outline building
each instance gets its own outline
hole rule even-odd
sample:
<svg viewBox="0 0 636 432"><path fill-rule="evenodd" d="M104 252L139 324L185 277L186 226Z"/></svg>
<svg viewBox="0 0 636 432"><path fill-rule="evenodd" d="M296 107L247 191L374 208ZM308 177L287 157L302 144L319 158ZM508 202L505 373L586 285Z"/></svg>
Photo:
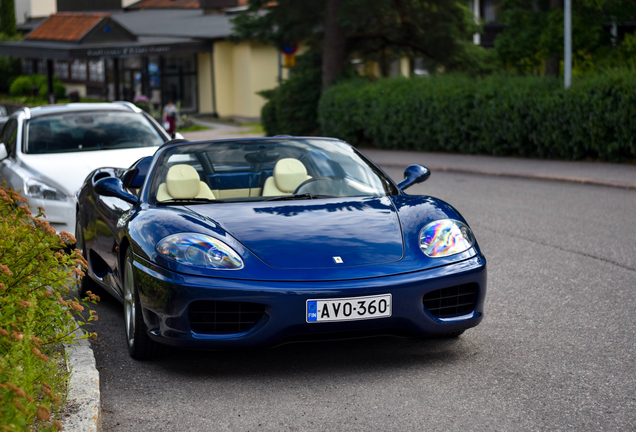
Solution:
<svg viewBox="0 0 636 432"><path fill-rule="evenodd" d="M265 101L257 92L278 86L284 73L277 48L250 41L235 44L226 40L232 32L231 19L245 8L246 0L144 0L130 4L127 9L110 9L120 0L92 0L88 2L77 0L58 0L56 13L39 22L34 22L35 15L29 15L23 24L36 23L22 42L5 42L0 44L0 54L23 58L23 73L54 74L60 78L70 92L112 100L132 100L143 95L157 106L162 106L170 100L180 104L183 112L215 113L223 117L255 118L260 116L260 110ZM90 4L95 11L76 11L80 6Z"/></svg>
<svg viewBox="0 0 636 432"><path fill-rule="evenodd" d="M473 42L478 45L488 48L494 47L494 43L496 36L506 27L499 22L502 8L501 0L470 0L470 8L475 18L475 21L482 25L482 33L473 35Z"/></svg>

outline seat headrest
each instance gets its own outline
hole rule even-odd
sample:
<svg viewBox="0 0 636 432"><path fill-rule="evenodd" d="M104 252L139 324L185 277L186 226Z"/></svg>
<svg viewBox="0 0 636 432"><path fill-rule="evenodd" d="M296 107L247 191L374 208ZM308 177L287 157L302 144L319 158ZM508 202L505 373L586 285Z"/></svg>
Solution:
<svg viewBox="0 0 636 432"><path fill-rule="evenodd" d="M307 171L303 163L296 159L290 158L285 158L278 161L274 167L273 176L277 187L280 191L288 193L293 192L303 181L307 180Z"/></svg>
<svg viewBox="0 0 636 432"><path fill-rule="evenodd" d="M170 196L174 198L194 198L199 194L200 186L200 178L196 170L192 166L183 164L171 166L166 177L166 187Z"/></svg>

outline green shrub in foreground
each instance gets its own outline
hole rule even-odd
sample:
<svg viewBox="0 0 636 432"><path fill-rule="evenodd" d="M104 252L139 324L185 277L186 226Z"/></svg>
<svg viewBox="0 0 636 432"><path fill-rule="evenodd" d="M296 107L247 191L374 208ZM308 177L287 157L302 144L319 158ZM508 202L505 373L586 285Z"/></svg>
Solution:
<svg viewBox="0 0 636 432"><path fill-rule="evenodd" d="M372 145L380 148L431 151L437 151L563 159L595 159L618 161L636 159L636 75L635 71L616 71L599 76L576 80L569 90L563 90L561 80L537 77L518 77L503 75L479 78L452 75L434 76L430 78L388 79L372 83L360 80L335 85L323 93L318 110L319 120L323 134L344 139L355 145Z"/></svg>
<svg viewBox="0 0 636 432"><path fill-rule="evenodd" d="M60 361L64 357L59 344L74 342L72 332L86 323L98 319L91 310L86 320L80 315L87 303L68 298L69 292L86 263L77 250L69 254L63 250L76 241L70 234L61 232L59 236L43 218L42 209L35 218L26 205L26 200L14 191L0 188L0 427L7 430L56 430L62 427L55 417L64 399L66 371ZM98 300L96 296L90 294L90 301Z"/></svg>

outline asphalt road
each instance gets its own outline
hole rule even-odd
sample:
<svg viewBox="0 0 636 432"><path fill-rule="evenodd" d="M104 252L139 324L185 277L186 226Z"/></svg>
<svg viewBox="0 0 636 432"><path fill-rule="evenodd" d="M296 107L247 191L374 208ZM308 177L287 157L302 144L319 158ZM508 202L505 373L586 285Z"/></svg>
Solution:
<svg viewBox="0 0 636 432"><path fill-rule="evenodd" d="M267 350L224 352L178 351L155 362L135 362L128 357L125 346L122 305L106 295L98 306L97 341L93 344L101 380L104 431L293 431L316 430L339 431L423 431L533 431L537 430L596 431L635 431L636 423L636 191L544 181L434 172L428 182L408 189L412 194L429 194L444 199L460 210L472 227L489 263L489 283L483 323L455 340L421 340L386 338L290 345ZM397 180L402 179L402 170L388 169L387 173Z"/></svg>

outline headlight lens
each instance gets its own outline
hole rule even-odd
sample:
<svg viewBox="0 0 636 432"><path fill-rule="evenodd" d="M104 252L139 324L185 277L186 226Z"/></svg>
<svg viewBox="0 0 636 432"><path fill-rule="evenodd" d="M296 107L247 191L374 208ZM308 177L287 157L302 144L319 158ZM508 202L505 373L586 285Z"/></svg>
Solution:
<svg viewBox="0 0 636 432"><path fill-rule="evenodd" d="M46 200L66 201L66 195L54 188L46 184L36 180L31 179L27 179L24 183L24 196L31 198L37 198Z"/></svg>
<svg viewBox="0 0 636 432"><path fill-rule="evenodd" d="M167 237L159 242L156 249L160 254L166 258L185 265L204 268L211 268L223 270L232 270L244 268L243 259L231 248L227 245L219 240L205 235L193 233L172 235Z"/></svg>
<svg viewBox="0 0 636 432"><path fill-rule="evenodd" d="M430 223L421 230L419 240L421 248L425 255L434 258L443 257L463 252L471 248L475 243L474 237L469 227L465 224L455 220L445 219Z"/></svg>

